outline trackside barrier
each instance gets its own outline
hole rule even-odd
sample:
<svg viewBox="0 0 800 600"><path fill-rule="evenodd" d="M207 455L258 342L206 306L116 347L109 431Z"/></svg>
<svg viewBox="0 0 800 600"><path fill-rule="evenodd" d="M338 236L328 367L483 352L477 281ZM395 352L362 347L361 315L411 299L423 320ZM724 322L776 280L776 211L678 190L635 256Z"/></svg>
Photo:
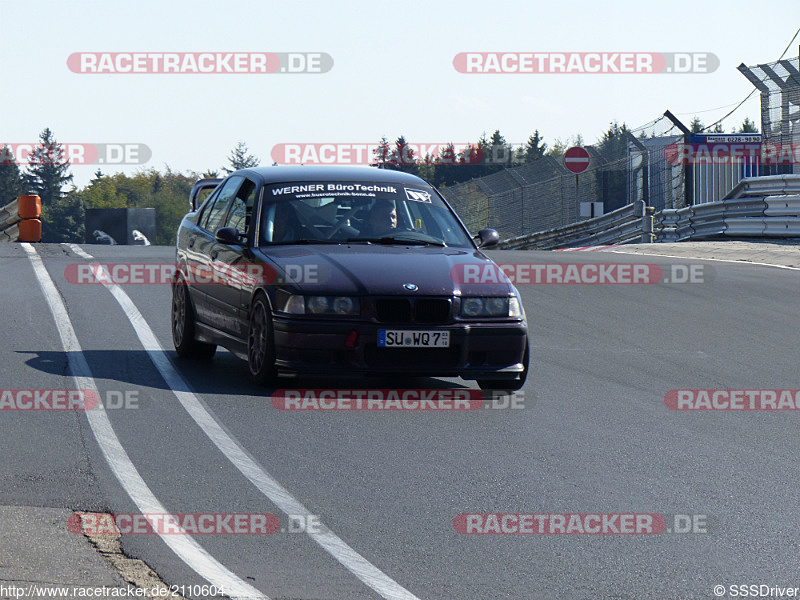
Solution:
<svg viewBox="0 0 800 600"><path fill-rule="evenodd" d="M636 242L648 243L653 241L653 209L645 206L643 202L638 201L606 214L573 224L500 241L495 247L499 249L538 249L545 250L579 246L611 244L620 244Z"/></svg>
<svg viewBox="0 0 800 600"><path fill-rule="evenodd" d="M658 241L678 241L715 235L723 235L733 237L800 237L800 175L787 174L744 179L720 201L702 204L680 209L666 209L657 215L655 221L655 231Z"/></svg>
<svg viewBox="0 0 800 600"><path fill-rule="evenodd" d="M41 198L36 195L23 195L7 205L0 210L0 241L7 242L40 242L42 237L41 208Z"/></svg>
<svg viewBox="0 0 800 600"><path fill-rule="evenodd" d="M581 246L659 241L670 242L711 236L750 237L800 237L800 175L787 174L743 179L721 201L705 203L679 209L666 209L652 216L652 209L641 202L636 202L600 217L561 227L538 232L501 241L496 247L500 249L538 249L545 250Z"/></svg>

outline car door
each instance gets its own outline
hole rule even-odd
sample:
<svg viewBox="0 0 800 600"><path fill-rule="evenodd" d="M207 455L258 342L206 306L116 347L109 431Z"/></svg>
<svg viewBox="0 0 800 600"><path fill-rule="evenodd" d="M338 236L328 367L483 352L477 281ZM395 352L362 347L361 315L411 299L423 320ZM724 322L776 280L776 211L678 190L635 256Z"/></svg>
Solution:
<svg viewBox="0 0 800 600"><path fill-rule="evenodd" d="M190 272L190 281L193 294L194 306L198 320L223 331L230 329L230 324L226 325L230 317L224 310L224 304L218 299L225 294L216 289L225 284L218 281L214 263L217 257L221 245L216 242L215 232L223 226L228 214L228 210L245 178L241 176L231 176L221 184L212 205L205 209L199 220L199 231L195 239L191 240L191 254L187 254Z"/></svg>
<svg viewBox="0 0 800 600"><path fill-rule="evenodd" d="M251 261L252 254L248 251L250 228L256 196L257 185L246 177L231 201L223 226L237 229L241 243L230 245L216 242L212 250L212 266L217 283L211 290L215 301L228 317L224 323L224 331L244 340L247 334L249 292L250 286L247 279L247 266Z"/></svg>

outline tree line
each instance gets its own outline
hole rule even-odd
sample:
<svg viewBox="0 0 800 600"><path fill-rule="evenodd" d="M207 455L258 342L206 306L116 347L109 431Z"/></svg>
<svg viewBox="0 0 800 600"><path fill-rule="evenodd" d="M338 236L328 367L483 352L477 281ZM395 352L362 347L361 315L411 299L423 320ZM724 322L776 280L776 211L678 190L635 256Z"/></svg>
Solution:
<svg viewBox="0 0 800 600"><path fill-rule="evenodd" d="M87 186L79 190L74 184L67 190L73 179L64 149L48 127L40 133L38 143L29 157L24 169L20 168L10 148L3 146L0 150L0 208L22 194L38 194L42 200L43 242L84 242L85 209L96 208L156 208L156 244L173 245L178 225L188 209L188 194L198 178L221 176L220 170L207 170L201 174L190 172L185 174L173 171L167 166L163 173L151 168L129 176L123 173L105 174L98 169ZM560 158L569 146L583 145L584 141L580 134L566 140L556 139L549 146L537 128L523 145L513 145L496 129L490 137L484 134L473 144L469 144L457 152L453 144L446 146L435 156L416 156L406 138L401 135L391 144L384 135L374 152L373 164L378 167L405 171L419 176L438 187L444 187L492 174L506 168L534 162L546 156ZM609 163L626 157L629 130L625 123L612 122L595 145L597 152ZM239 142L227 158L229 164L221 169L227 174L241 168L259 166L260 160L249 152L245 142ZM757 127L746 118L736 133L757 132ZM692 132L703 131L703 123L696 117L691 123ZM718 124L711 132L723 132Z"/></svg>

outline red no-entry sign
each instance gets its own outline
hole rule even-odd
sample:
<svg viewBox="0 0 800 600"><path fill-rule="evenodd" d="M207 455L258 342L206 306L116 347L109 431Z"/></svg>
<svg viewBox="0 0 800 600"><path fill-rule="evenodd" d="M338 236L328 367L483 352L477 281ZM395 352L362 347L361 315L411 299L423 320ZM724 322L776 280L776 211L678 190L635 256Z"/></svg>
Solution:
<svg viewBox="0 0 800 600"><path fill-rule="evenodd" d="M573 173L578 174L586 171L589 167L591 159L587 150L582 147L572 147L567 149L564 155L564 163L566 168Z"/></svg>

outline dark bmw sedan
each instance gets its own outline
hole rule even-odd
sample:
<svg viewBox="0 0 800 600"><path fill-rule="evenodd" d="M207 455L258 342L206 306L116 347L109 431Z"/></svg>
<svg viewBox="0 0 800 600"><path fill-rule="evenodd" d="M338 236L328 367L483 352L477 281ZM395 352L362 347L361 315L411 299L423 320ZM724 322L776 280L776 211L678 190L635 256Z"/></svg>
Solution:
<svg viewBox="0 0 800 600"><path fill-rule="evenodd" d="M221 181L198 209L184 216L177 235L177 269L172 288L172 334L179 357L212 357L218 344L247 361L253 381L271 383L280 374L358 374L456 377L477 381L481 389L520 389L526 380L529 359L527 325L519 293L480 248L495 244L498 233L487 228L473 238L442 196L422 179L402 172L365 167L298 167L243 168Z"/></svg>

